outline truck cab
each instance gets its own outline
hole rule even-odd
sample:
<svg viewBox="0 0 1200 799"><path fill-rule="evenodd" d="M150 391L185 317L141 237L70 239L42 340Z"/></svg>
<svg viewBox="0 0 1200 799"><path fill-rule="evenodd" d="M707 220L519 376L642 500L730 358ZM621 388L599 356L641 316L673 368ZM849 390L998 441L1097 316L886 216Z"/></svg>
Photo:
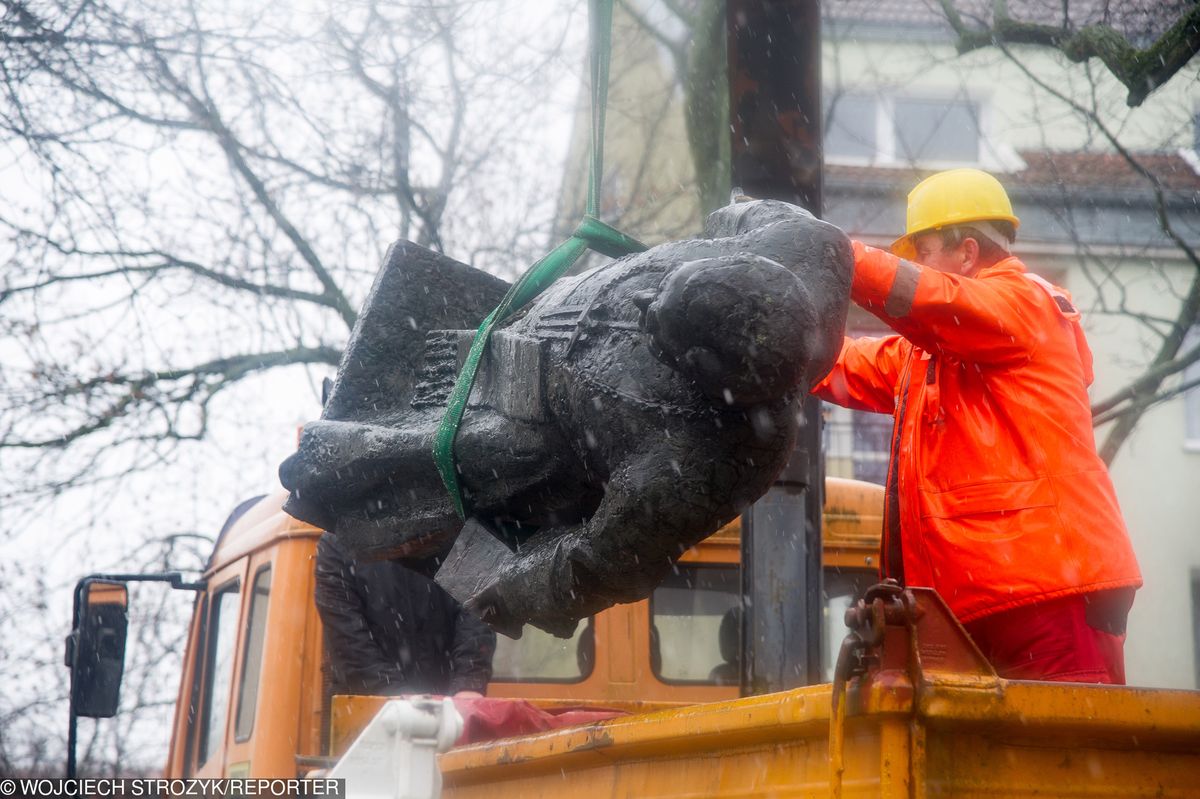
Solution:
<svg viewBox="0 0 1200 799"><path fill-rule="evenodd" d="M224 527L205 572L203 589L197 592L172 733L166 777L297 777L336 758L384 701L382 697L331 697L322 678L323 632L313 599L316 542L322 532L282 512L283 493L242 503ZM736 647L740 602L739 574L740 530L737 520L685 553L667 579L645 600L613 607L580 623L571 639L558 639L528 625L519 641L499 635L489 696L527 699L543 704L593 705L634 711L734 699L740 695ZM839 619L854 598L877 579L878 534L882 510L882 487L829 477L823 517L826 635L823 658L828 679L844 629Z"/></svg>

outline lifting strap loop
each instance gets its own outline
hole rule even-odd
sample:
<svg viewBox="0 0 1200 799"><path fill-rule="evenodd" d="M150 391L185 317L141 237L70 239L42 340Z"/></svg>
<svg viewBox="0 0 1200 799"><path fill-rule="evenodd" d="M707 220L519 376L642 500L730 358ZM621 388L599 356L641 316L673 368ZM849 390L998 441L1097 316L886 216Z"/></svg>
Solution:
<svg viewBox="0 0 1200 799"><path fill-rule="evenodd" d="M645 245L598 220L603 166L603 145L611 44L612 0L589 0L591 99L591 151L586 214L571 236L534 264L512 285L500 303L480 325L473 340L468 356L451 392L444 415L436 431L433 448L434 463L460 517L466 519L467 507L461 492L454 445L479 366L493 330L541 293L563 274L589 249L614 258L646 250Z"/></svg>
<svg viewBox="0 0 1200 799"><path fill-rule="evenodd" d="M617 258L646 249L645 245L590 215L585 215L573 233L572 239L583 239L590 249L608 257Z"/></svg>

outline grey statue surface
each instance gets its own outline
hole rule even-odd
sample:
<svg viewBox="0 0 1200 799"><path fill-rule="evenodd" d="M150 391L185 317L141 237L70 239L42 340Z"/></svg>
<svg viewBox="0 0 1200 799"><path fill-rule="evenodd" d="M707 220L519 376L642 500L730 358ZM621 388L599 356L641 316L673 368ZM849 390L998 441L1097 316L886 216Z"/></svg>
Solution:
<svg viewBox="0 0 1200 799"><path fill-rule="evenodd" d="M580 619L612 605L647 597L683 551L714 532L763 494L789 459L798 427L800 399L832 366L841 346L853 266L850 243L841 231L784 202L752 201L721 208L709 217L703 238L667 243L558 281L492 335L456 443L460 482L472 516L463 525L433 465L431 442L477 323L498 303L507 287L503 281L407 242L392 247L353 332L320 420L305 426L298 451L280 466L290 514L333 532L361 557L439 558L438 582L501 632L518 637L525 622L567 637Z"/></svg>

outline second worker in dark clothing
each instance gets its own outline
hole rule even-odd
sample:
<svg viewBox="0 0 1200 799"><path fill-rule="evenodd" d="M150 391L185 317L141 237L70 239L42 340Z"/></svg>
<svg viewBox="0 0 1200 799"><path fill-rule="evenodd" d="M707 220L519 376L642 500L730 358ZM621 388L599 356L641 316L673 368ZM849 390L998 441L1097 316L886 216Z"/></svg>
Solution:
<svg viewBox="0 0 1200 799"><path fill-rule="evenodd" d="M332 694L387 694L427 693L450 695L463 691L484 693L491 675L496 639L490 628L463 608L434 581L393 560L357 561L327 532L318 542L315 599L325 630L328 675Z"/></svg>

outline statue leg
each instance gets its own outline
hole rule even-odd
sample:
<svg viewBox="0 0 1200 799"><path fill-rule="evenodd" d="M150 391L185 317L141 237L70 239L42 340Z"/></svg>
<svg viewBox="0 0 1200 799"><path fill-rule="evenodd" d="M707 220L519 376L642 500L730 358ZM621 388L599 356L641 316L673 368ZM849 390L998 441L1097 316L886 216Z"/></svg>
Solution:
<svg viewBox="0 0 1200 799"><path fill-rule="evenodd" d="M570 636L578 620L620 602L636 601L648 595L686 549L714 532L721 521L735 516L740 470L736 465L713 463L702 443L677 440L677 447L632 459L615 472L595 513L582 524L542 530L512 554L487 546L471 548L461 539L438 575L438 581L493 627L515 638L526 622L559 636ZM455 577L455 572L470 575L466 582Z"/></svg>

